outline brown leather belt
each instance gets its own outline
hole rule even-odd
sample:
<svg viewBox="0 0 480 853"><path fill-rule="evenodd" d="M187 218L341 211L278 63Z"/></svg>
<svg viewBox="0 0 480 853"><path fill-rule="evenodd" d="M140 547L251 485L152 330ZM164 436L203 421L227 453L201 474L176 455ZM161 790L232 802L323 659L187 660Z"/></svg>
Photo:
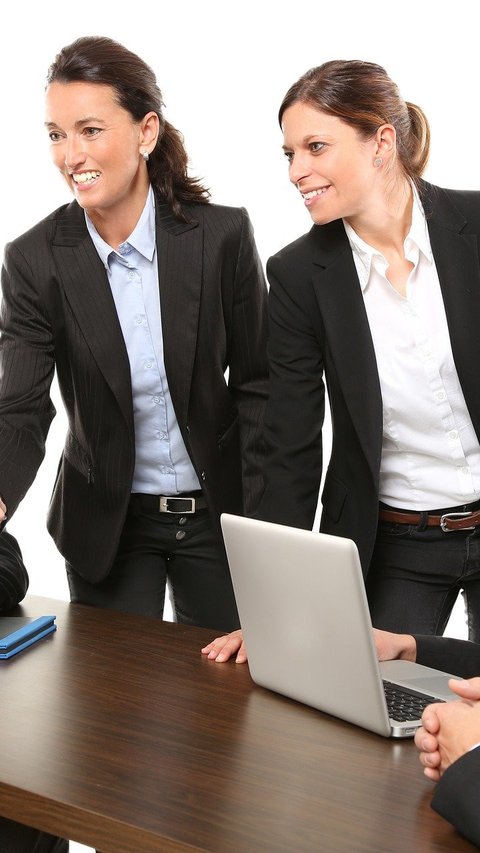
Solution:
<svg viewBox="0 0 480 853"><path fill-rule="evenodd" d="M379 514L379 520L397 524L406 524L418 526L422 523L427 526L438 526L445 532L450 532L474 529L480 525L480 509L473 512L448 512L442 515L432 515L428 513L405 512L390 510L380 509Z"/></svg>

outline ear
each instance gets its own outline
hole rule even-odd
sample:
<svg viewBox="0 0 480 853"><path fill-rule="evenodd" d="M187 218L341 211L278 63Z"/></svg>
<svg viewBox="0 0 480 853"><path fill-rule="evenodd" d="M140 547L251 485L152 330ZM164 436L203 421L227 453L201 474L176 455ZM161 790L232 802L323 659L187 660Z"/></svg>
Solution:
<svg viewBox="0 0 480 853"><path fill-rule="evenodd" d="M139 124L139 143L146 151L150 152L154 149L159 135L159 118L156 112L152 111L145 115Z"/></svg>
<svg viewBox="0 0 480 853"><path fill-rule="evenodd" d="M376 132L374 139L374 156L382 158L384 161L390 158L396 151L396 132L394 127L388 123L379 127Z"/></svg>

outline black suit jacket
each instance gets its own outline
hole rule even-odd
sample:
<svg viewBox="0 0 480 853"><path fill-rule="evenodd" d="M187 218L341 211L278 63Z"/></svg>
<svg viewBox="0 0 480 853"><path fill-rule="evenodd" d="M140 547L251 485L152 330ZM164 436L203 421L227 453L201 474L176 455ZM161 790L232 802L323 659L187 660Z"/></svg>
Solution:
<svg viewBox="0 0 480 853"><path fill-rule="evenodd" d="M480 780L480 747L463 756L451 765L436 786L431 806L453 824L464 835L480 847L480 813L478 795ZM466 678L480 675L480 644L442 637L417 637L417 662L429 666L451 672Z"/></svg>
<svg viewBox="0 0 480 853"><path fill-rule="evenodd" d="M28 589L29 581L28 575L24 565L20 548L16 539L4 530L0 536L0 612L6 611L16 606L25 596Z"/></svg>
<svg viewBox="0 0 480 853"><path fill-rule="evenodd" d="M463 678L468 678L480 676L480 645L469 641L437 636L416 636L417 650L416 660L420 664L452 673Z"/></svg>
<svg viewBox="0 0 480 853"><path fill-rule="evenodd" d="M270 259L266 270L270 283L270 399L266 416L266 436L269 456L266 468L266 490L258 513L264 519L309 529L313 524L322 470L321 433L325 409L325 383L328 388L333 430L333 447L322 496L323 509L321 527L324 532L352 538L358 546L364 572L368 570L377 530L379 474L382 448L382 401L373 343L353 257L342 221L338 220L324 226L318 226ZM444 301L455 364L476 433L480 440L480 387L478 369L480 362L480 276L479 253L480 225L480 193L440 189L423 182L421 193Z"/></svg>
<svg viewBox="0 0 480 853"><path fill-rule="evenodd" d="M436 786L432 800L432 807L447 820L451 822L461 834L480 847L480 820L479 797L480 773L480 746L464 755L450 766L445 772Z"/></svg>
<svg viewBox="0 0 480 853"><path fill-rule="evenodd" d="M7 247L2 275L3 289L0 400L0 489L10 516L28 489L44 456L44 443L54 411L48 391L56 368L69 427L49 510L48 526L61 552L80 574L93 582L106 576L114 559L127 508L133 475L135 446L129 361L106 273L86 228L83 211L75 201L54 213ZM266 392L266 288L248 217L244 210L210 205L185 206L188 224L174 219L166 206L157 200L156 230L165 368L178 423L216 525L222 511L238 513L254 508L262 489L262 444L260 436Z"/></svg>

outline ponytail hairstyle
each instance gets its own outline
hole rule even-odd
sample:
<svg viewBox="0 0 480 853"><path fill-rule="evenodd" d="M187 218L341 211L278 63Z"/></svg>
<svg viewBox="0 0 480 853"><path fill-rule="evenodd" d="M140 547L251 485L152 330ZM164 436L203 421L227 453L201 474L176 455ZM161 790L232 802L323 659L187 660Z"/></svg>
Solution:
<svg viewBox="0 0 480 853"><path fill-rule="evenodd" d="M170 206L175 217L181 221L187 221L180 203L208 203L210 193L197 179L188 175L188 156L184 146L183 135L164 119L162 95L152 70L140 57L112 39L104 37L82 37L62 49L57 55L47 74L47 86L55 82L66 83L80 81L108 85L114 90L118 104L129 113L135 122L140 122L146 114L152 111L158 115L160 126L159 134L155 148L150 154L147 166L151 183L162 199Z"/></svg>
<svg viewBox="0 0 480 853"><path fill-rule="evenodd" d="M281 126L284 112L296 102L306 103L319 110L337 117L357 130L362 138L367 139L374 135L381 125L390 124L395 128L396 136L397 157L404 174L417 185L428 161L430 142L430 129L425 115L419 107L403 100L396 85L389 77L384 68L376 64L357 60L349 61L332 60L309 70L292 85L283 99L279 112L279 122Z"/></svg>

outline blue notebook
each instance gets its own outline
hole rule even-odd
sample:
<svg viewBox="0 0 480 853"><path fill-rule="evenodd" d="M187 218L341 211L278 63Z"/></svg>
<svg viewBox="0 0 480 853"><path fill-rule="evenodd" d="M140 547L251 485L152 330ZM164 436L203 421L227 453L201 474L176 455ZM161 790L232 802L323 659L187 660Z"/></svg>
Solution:
<svg viewBox="0 0 480 853"><path fill-rule="evenodd" d="M37 618L19 617L0 617L0 659L6 659L11 657L34 643L38 640L56 630L55 615L48 615Z"/></svg>

